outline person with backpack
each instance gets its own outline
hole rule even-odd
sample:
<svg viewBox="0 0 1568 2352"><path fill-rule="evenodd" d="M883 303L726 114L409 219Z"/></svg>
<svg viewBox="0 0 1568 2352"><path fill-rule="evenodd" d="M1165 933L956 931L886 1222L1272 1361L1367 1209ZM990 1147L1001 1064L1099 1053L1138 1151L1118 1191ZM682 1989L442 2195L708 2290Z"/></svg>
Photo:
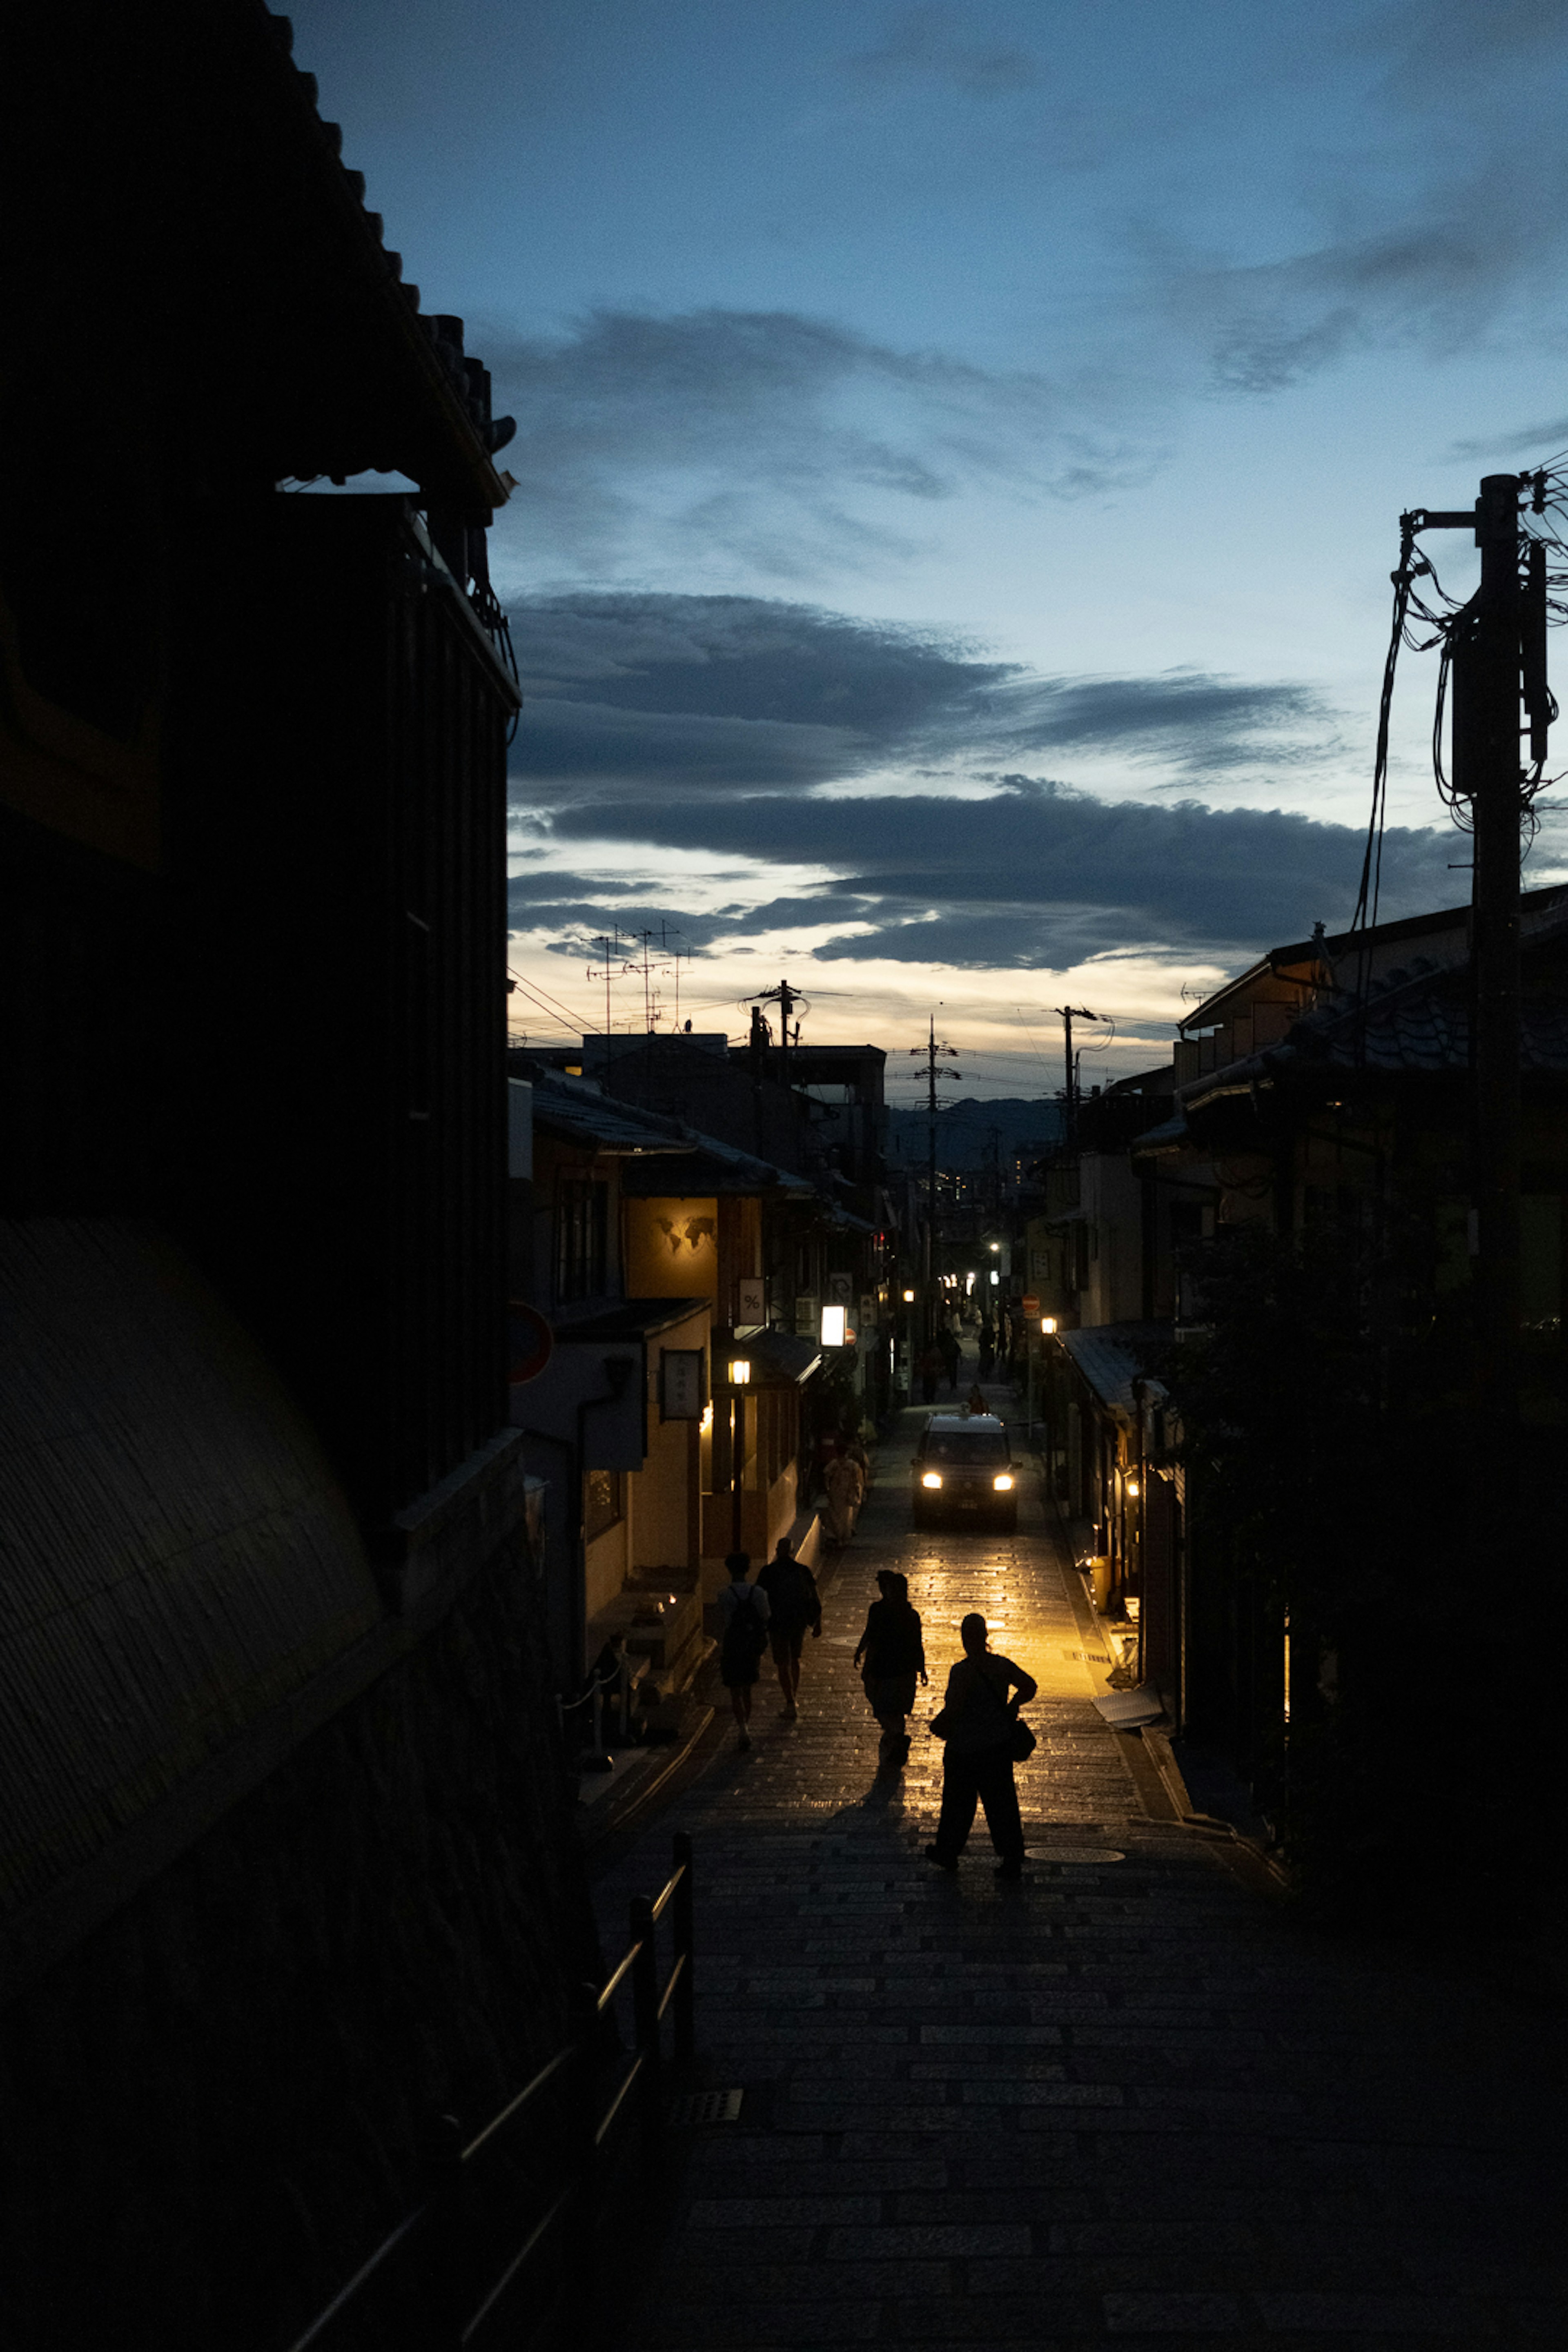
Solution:
<svg viewBox="0 0 1568 2352"><path fill-rule="evenodd" d="M900 1571L881 1570L876 1577L882 1597L869 1606L865 1628L852 1663L862 1669L867 1700L881 1729L878 1764L898 1770L906 1763L911 1745L904 1722L914 1710L916 1676L923 1686L928 1680L921 1617L909 1601L908 1578Z"/></svg>
<svg viewBox="0 0 1568 2352"><path fill-rule="evenodd" d="M726 1557L725 1566L731 1580L717 1597L721 1619L720 1672L722 1684L729 1689L742 1751L752 1746L749 1729L752 1689L758 1678L762 1657L768 1645L769 1595L750 1581L751 1555L738 1551Z"/></svg>
<svg viewBox="0 0 1568 2352"><path fill-rule="evenodd" d="M821 1638L821 1601L813 1572L795 1556L789 1538L780 1538L773 1559L764 1565L757 1577L755 1588L765 1593L769 1609L769 1631L773 1654L784 1700L784 1716L786 1722L797 1719L802 1649L808 1625L815 1638Z"/></svg>

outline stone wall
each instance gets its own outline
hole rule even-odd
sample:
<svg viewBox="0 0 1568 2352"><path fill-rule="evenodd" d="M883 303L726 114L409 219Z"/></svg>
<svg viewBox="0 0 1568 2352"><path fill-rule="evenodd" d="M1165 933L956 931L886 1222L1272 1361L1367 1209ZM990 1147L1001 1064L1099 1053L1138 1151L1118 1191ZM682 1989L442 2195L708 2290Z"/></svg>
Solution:
<svg viewBox="0 0 1568 2352"><path fill-rule="evenodd" d="M474 2129L565 2039L572 1985L597 1972L594 1928L558 1760L535 1585L519 1535L412 1648L6 2011L0 2064L0 2296L14 2352L157 2346L160 2352L264 2352L289 2339L415 2199L430 2118L451 2111Z"/></svg>

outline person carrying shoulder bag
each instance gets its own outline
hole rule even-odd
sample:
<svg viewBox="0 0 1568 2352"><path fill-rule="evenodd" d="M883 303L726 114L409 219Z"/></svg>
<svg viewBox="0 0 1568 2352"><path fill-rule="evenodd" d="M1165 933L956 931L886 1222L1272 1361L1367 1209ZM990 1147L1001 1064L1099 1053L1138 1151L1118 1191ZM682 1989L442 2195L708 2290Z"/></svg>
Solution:
<svg viewBox="0 0 1568 2352"><path fill-rule="evenodd" d="M1034 1734L1019 1719L1018 1709L1037 1696L1037 1681L1008 1658L989 1651L986 1621L976 1612L963 1618L960 1633L966 1655L951 1669L942 1707L930 1724L932 1733L945 1741L942 1805L935 1842L924 1849L929 1859L946 1871L955 1871L979 1803L983 1805L993 1844L999 1857L997 1875L1005 1879L1021 1876L1026 1848L1013 1766L1034 1748Z"/></svg>

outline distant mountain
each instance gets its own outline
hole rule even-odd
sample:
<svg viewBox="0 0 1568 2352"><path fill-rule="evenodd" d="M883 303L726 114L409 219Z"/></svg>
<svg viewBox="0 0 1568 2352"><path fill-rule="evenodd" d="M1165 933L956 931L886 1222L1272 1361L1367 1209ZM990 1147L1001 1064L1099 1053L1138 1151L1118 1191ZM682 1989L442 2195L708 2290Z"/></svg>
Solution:
<svg viewBox="0 0 1568 2352"><path fill-rule="evenodd" d="M1019 1145L1058 1139L1061 1129L1061 1104L1056 1099L1003 1097L982 1099L963 1097L943 1106L938 1117L937 1143L939 1164L948 1170L978 1169L991 1164L994 1141L1005 1167ZM923 1166L927 1151L927 1116L924 1109L898 1105L889 1108L888 1154L890 1160Z"/></svg>

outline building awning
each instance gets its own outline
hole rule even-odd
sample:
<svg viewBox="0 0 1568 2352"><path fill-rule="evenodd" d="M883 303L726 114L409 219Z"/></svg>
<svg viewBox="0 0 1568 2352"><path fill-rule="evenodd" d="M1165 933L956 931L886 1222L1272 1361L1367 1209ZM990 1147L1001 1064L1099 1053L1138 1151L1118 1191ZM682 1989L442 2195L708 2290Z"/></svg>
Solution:
<svg viewBox="0 0 1568 2352"><path fill-rule="evenodd" d="M623 1171L623 1191L635 1196L708 1197L765 1194L777 1198L805 1200L815 1197L815 1188L805 1180L720 1144L714 1139L701 1137L695 1147L690 1139L676 1148L679 1157L662 1157L657 1169Z"/></svg>
<svg viewBox="0 0 1568 2352"><path fill-rule="evenodd" d="M612 1307L573 1322L558 1312L552 1324L557 1345L602 1345L632 1339L650 1339L699 1314L710 1312L710 1301L705 1297L636 1298L617 1302Z"/></svg>
<svg viewBox="0 0 1568 2352"><path fill-rule="evenodd" d="M1173 1342L1171 1325L1149 1322L1130 1322L1079 1328L1060 1334L1061 1344L1095 1397L1113 1412L1131 1417L1138 1408L1132 1387L1134 1380L1153 1381L1158 1377L1151 1366Z"/></svg>
<svg viewBox="0 0 1568 2352"><path fill-rule="evenodd" d="M1179 1110L1175 1115L1136 1136L1129 1146L1133 1156L1149 1156L1176 1151L1191 1146L1194 1142L1184 1111Z"/></svg>
<svg viewBox="0 0 1568 2352"><path fill-rule="evenodd" d="M727 1379L719 1377L728 1358L743 1358L752 1366L748 1389L793 1389L802 1387L824 1360L821 1348L811 1340L781 1332L751 1332L738 1338L731 1329L720 1329L712 1334L716 1388L728 1386Z"/></svg>

